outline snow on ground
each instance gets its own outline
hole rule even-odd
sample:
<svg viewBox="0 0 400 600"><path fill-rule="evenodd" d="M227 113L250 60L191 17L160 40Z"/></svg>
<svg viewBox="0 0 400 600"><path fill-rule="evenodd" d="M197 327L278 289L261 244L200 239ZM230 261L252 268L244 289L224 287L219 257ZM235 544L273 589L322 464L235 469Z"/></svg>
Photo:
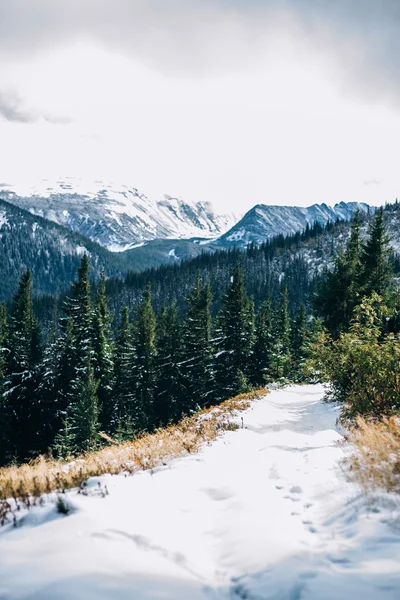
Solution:
<svg viewBox="0 0 400 600"><path fill-rule="evenodd" d="M340 443L341 435L335 425L339 410L335 406L322 403L322 386L295 386L272 392L243 414L244 429L225 433L220 439L197 454L174 460L164 468L132 476L103 477L89 481L93 494L86 497L71 491L66 496L74 511L68 516L57 515L54 504L36 508L28 513L18 528L8 526L0 530L0 600L147 600L151 599L188 600L392 600L400 598L400 552L399 507L394 498L384 494L373 504L346 481L339 463L349 448ZM100 484L110 492L105 498L95 493Z"/></svg>

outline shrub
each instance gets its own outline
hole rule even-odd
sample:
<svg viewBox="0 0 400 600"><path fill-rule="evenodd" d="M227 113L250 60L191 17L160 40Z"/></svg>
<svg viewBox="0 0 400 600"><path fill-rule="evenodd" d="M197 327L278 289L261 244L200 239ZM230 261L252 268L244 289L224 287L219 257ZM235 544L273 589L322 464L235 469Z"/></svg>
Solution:
<svg viewBox="0 0 400 600"><path fill-rule="evenodd" d="M343 402L342 419L354 421L358 415L369 417L376 419L393 414L400 410L400 336L392 334L382 335L382 326L387 310L380 297L375 294L364 300L355 311L355 316L349 331L341 334L337 341L332 342L327 336L320 344L316 345L314 362L321 363L324 375L331 385L328 397L333 400Z"/></svg>
<svg viewBox="0 0 400 600"><path fill-rule="evenodd" d="M356 421L357 427L353 428L348 439L356 445L356 451L350 459L350 471L352 479L360 483L366 491L381 489L391 492L400 492L400 423L398 418L392 416L391 418L385 418L380 422L367 421L359 416Z"/></svg>

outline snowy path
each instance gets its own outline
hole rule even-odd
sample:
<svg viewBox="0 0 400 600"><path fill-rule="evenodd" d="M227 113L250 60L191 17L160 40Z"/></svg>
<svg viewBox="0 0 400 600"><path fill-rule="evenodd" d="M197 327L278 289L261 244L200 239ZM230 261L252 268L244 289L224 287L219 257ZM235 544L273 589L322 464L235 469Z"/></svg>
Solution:
<svg viewBox="0 0 400 600"><path fill-rule="evenodd" d="M387 497L387 507L369 507L353 486L345 482L339 463L345 449L337 443L341 438L335 426L337 408L321 403L323 389L319 386L293 387L271 393L244 414L245 429L227 433L210 447L205 447L199 454L176 460L153 474L146 472L130 477L105 477L110 495L104 499L98 496L82 497L71 491L67 496L77 510L66 518L57 515L52 505L29 512L22 527L0 530L0 600L147 600L151 599L190 600L389 600L400 599L400 532L396 527L395 501Z"/></svg>

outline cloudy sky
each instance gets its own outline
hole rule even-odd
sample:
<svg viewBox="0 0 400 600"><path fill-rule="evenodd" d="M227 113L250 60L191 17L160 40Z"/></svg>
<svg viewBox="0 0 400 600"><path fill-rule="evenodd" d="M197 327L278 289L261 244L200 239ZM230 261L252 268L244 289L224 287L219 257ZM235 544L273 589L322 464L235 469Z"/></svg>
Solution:
<svg viewBox="0 0 400 600"><path fill-rule="evenodd" d="M189 200L211 200L218 209L242 212L256 203L308 205L315 202L362 201L379 204L400 195L400 0L0 0L0 183L23 185L41 179L55 180L69 176L133 185L149 195L175 194Z"/></svg>

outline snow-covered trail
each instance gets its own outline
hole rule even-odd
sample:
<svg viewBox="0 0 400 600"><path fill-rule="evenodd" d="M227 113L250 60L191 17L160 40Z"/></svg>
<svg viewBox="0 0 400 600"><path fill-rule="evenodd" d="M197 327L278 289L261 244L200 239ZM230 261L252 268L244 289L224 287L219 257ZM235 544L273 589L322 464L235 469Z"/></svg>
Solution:
<svg viewBox="0 0 400 600"><path fill-rule="evenodd" d="M144 472L131 477L101 477L110 492L106 499L94 494L84 498L72 491L67 495L76 510L67 517L58 516L53 505L37 508L27 515L21 527L0 529L0 600L147 600L152 599L187 600L375 600L400 598L400 531L396 527L396 500L383 496L379 506L371 506L344 477L339 463L346 451L335 425L338 413L335 406L322 403L322 386L294 386L268 394L243 415L245 428L231 432L197 454L178 459L153 473ZM91 489L96 490L97 481L91 481Z"/></svg>

